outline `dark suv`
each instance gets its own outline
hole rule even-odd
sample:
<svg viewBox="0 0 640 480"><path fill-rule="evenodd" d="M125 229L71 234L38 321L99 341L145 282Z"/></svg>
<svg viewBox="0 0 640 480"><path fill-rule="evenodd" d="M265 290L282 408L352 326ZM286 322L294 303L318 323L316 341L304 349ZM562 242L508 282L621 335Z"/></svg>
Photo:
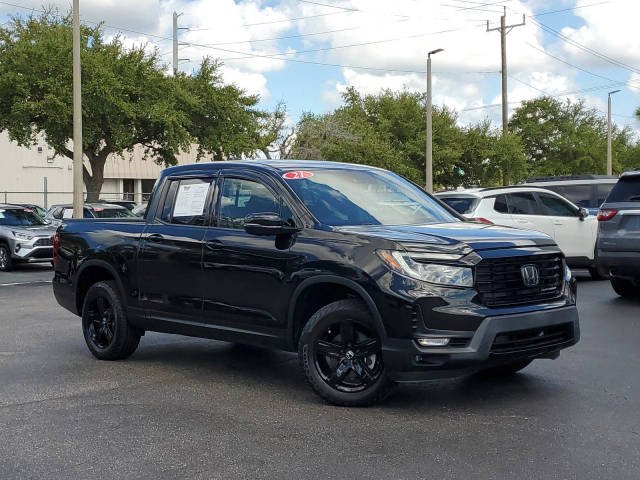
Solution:
<svg viewBox="0 0 640 480"><path fill-rule="evenodd" d="M245 162L216 162L165 169L158 181L144 219L67 220L57 231L54 290L58 303L82 317L84 337L92 354L103 360L128 358L136 349L141 336L147 330L218 339L297 351L308 381L321 397L340 405L366 405L384 397L393 384L464 375L480 371L502 374L518 371L537 358L556 358L560 350L578 342L579 332L575 284L562 253L550 237L541 233L469 222L408 181L388 171L370 167L327 162L295 161Z"/></svg>
<svg viewBox="0 0 640 480"><path fill-rule="evenodd" d="M640 171L624 173L606 199L598 214L599 226L597 249L598 265L602 273L610 275L612 287L620 296L640 298Z"/></svg>

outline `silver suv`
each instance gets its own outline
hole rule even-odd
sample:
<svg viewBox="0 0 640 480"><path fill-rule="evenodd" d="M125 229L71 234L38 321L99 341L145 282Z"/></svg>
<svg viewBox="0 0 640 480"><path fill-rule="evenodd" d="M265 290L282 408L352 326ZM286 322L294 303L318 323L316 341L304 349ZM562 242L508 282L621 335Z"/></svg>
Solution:
<svg viewBox="0 0 640 480"><path fill-rule="evenodd" d="M51 262L53 258L53 238L56 231L55 227L45 224L42 218L31 209L14 205L0 204L0 271L10 271L15 263L26 262Z"/></svg>
<svg viewBox="0 0 640 480"><path fill-rule="evenodd" d="M613 288L620 296L640 298L640 170L623 174L602 205L598 213L599 227L597 246L598 267L603 274L609 274Z"/></svg>

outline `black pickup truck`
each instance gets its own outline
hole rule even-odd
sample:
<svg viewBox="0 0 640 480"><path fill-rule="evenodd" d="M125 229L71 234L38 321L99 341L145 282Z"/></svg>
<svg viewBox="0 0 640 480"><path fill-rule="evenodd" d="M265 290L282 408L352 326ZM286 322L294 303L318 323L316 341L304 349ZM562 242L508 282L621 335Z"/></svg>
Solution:
<svg viewBox="0 0 640 480"><path fill-rule="evenodd" d="M369 167L328 162L294 161L205 163L165 169L156 185L144 220L66 220L54 238L55 273L53 287L58 303L81 317L85 340L94 357L105 360L125 359L135 351L145 331L157 331L279 348L296 352L310 385L322 398L339 405L365 405L382 399L397 382L414 382L486 372L503 375L520 370L537 358L556 358L560 351L579 340L576 284L559 248L544 234L466 221L415 185L388 171Z"/></svg>

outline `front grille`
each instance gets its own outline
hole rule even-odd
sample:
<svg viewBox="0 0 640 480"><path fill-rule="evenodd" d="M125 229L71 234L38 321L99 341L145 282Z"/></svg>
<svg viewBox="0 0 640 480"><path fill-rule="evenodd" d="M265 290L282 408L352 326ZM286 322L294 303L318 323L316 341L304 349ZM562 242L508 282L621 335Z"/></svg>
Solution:
<svg viewBox="0 0 640 480"><path fill-rule="evenodd" d="M33 253L30 257L31 258L44 259L48 259L53 257L53 250L51 249L41 249L43 250L38 250Z"/></svg>
<svg viewBox="0 0 640 480"><path fill-rule="evenodd" d="M572 322L558 325L549 326L498 334L495 338L490 351L493 354L501 354L525 352L534 350L545 349L549 347L559 346L572 340L574 335Z"/></svg>
<svg viewBox="0 0 640 480"><path fill-rule="evenodd" d="M53 246L53 237L49 237L47 238L41 238L37 240L34 244L34 246L38 247L41 246Z"/></svg>
<svg viewBox="0 0 640 480"><path fill-rule="evenodd" d="M490 307L520 305L538 303L558 298L562 295L563 285L563 262L560 254L541 254L525 256L483 259L476 267L476 276L475 285L479 295L481 303ZM525 286L521 269L524 265L535 265L539 273L539 281L537 285L532 287Z"/></svg>

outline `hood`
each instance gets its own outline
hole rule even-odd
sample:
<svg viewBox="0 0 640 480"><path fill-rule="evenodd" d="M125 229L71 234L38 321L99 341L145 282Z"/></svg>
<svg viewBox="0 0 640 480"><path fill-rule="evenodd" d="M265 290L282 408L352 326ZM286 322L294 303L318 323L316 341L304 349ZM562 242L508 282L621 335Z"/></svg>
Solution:
<svg viewBox="0 0 640 480"><path fill-rule="evenodd" d="M37 236L48 237L55 235L56 231L56 227L49 225L35 225L31 226L8 226L11 230L16 232L27 233L33 236Z"/></svg>
<svg viewBox="0 0 640 480"><path fill-rule="evenodd" d="M409 250L425 248L430 246L446 250L462 248L466 245L476 251L489 249L554 245L556 244L547 234L528 230L521 230L508 227L467 222L453 222L447 223L420 225L378 226L374 225L339 227L339 231L379 237L399 242Z"/></svg>

